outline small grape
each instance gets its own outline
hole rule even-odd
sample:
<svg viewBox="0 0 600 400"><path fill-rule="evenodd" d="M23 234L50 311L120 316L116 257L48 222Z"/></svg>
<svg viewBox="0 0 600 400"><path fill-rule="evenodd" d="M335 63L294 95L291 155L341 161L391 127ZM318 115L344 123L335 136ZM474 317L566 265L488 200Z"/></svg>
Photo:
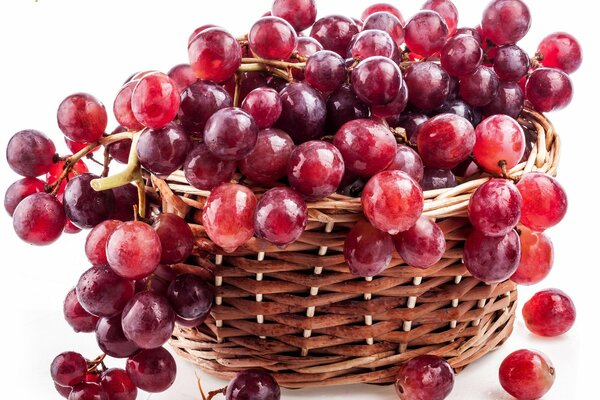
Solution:
<svg viewBox="0 0 600 400"><path fill-rule="evenodd" d="M497 96L493 98L491 102L482 108L483 114L487 116L491 116L497 114L505 114L513 118L518 118L518 117L523 109L525 97L523 91L517 82L500 82Z"/></svg>
<svg viewBox="0 0 600 400"><path fill-rule="evenodd" d="M140 79L133 90L131 100L131 108L134 116L144 126L154 129L159 129L164 127L172 121L177 114L180 104L180 94L176 83L165 74L156 72L147 75Z"/></svg>
<svg viewBox="0 0 600 400"><path fill-rule="evenodd" d="M287 172L288 164L291 154L294 148L294 144L290 136L282 130L276 129L259 130L256 146L244 159L240 160L238 164L241 172L250 179L258 183L266 184L277 181L285 176Z"/></svg>
<svg viewBox="0 0 600 400"><path fill-rule="evenodd" d="M121 321L123 332L126 338L142 349L154 349L159 347L166 343L173 333L175 318L175 314L168 302L166 298L155 293L147 291L138 293L126 304L121 317Z"/></svg>
<svg viewBox="0 0 600 400"><path fill-rule="evenodd" d="M511 395L520 400L534 400L542 398L550 389L554 382L556 372L550 360L542 353L535 351L523 349L514 352L507 356L502 363L499 369L499 376L502 387Z"/></svg>
<svg viewBox="0 0 600 400"><path fill-rule="evenodd" d="M525 150L525 138L523 130L517 121L510 117L505 115L495 115L487 118L478 125L476 131L476 140L473 150L473 154L477 163L486 169L498 173L502 172L501 164L504 164L507 171L516 166L522 158Z"/></svg>
<svg viewBox="0 0 600 400"><path fill-rule="evenodd" d="M505 46L499 48L494 59L494 65L493 63L494 70L502 81L509 81L516 82L523 78L528 72L530 65L529 57L526 52L516 45L511 45Z"/></svg>
<svg viewBox="0 0 600 400"><path fill-rule="evenodd" d="M219 185L228 182L232 180L235 174L237 165L235 161L227 161L219 159L210 152L205 143L197 143L192 151L188 155L184 163L183 168L186 179L190 184L196 188L203 190L210 190Z"/></svg>
<svg viewBox="0 0 600 400"><path fill-rule="evenodd" d="M181 93L181 102L178 114L178 118L183 127L189 132L198 135L203 135L204 129L207 121L215 112L221 109L233 106L232 98L224 88L216 84L206 81L199 81L192 84Z"/></svg>
<svg viewBox="0 0 600 400"><path fill-rule="evenodd" d="M65 188L63 202L66 215L77 227L84 229L92 228L103 221L110 218L114 208L114 195L112 190L96 191L91 187L91 181L100 177L89 173L85 173L76 176L68 182Z"/></svg>
<svg viewBox="0 0 600 400"><path fill-rule="evenodd" d="M168 351L161 347L154 349L144 350L129 358L126 365L126 370L132 381L136 387L147 392L154 393L162 392L171 387L174 382L177 370L175 359Z"/></svg>
<svg viewBox="0 0 600 400"><path fill-rule="evenodd" d="M225 395L226 400L245 400L249 399L256 400L279 400L281 396L279 386L275 379L266 371L261 369L250 369L239 373L235 378L231 380L227 387Z"/></svg>
<svg viewBox="0 0 600 400"><path fill-rule="evenodd" d="M189 64L178 64L170 69L167 74L176 84L180 92L182 92L188 88L189 86L198 81L198 79L195 74L193 70Z"/></svg>
<svg viewBox="0 0 600 400"><path fill-rule="evenodd" d="M122 222L117 220L106 220L94 227L89 233L86 239L85 248L85 252L92 265L105 265L108 263L106 255L106 244L110 235Z"/></svg>
<svg viewBox="0 0 600 400"><path fill-rule="evenodd" d="M582 62L582 52L579 42L570 34L562 32L558 32L549 35L542 40L537 51L542 57L541 63L546 67L557 68L569 74L575 72L580 66Z"/></svg>
<svg viewBox="0 0 600 400"><path fill-rule="evenodd" d="M393 39L388 33L381 30L371 29L364 29L355 36L349 49L349 58L358 59L365 59L369 57L378 56L392 58L396 45Z"/></svg>
<svg viewBox="0 0 600 400"><path fill-rule="evenodd" d="M252 27L248 35L248 44L251 51L259 57L266 59L283 60L287 60L295 49L297 44L297 35L291 24L284 19L274 16L267 16L259 19Z"/></svg>
<svg viewBox="0 0 600 400"><path fill-rule="evenodd" d="M493 0L484 11L481 25L484 36L498 46L514 44L524 37L529 30L531 23L531 18L529 10L526 4L520 0Z"/></svg>
<svg viewBox="0 0 600 400"><path fill-rule="evenodd" d="M465 34L452 36L446 43L442 49L440 58L442 67L447 71L450 76L457 77L473 74L481 64L483 59L483 51L479 41L475 38Z"/></svg>
<svg viewBox="0 0 600 400"><path fill-rule="evenodd" d="M263 129L271 127L277 121L281 114L282 110L282 103L278 92L270 88L263 87L252 90L244 99L240 108L253 117L259 129Z"/></svg>
<svg viewBox="0 0 600 400"><path fill-rule="evenodd" d="M137 152L141 164L144 168L153 173L159 175L168 176L182 166L192 146L190 135L175 123L171 123L159 129L148 129L143 131L139 138Z"/></svg>
<svg viewBox="0 0 600 400"><path fill-rule="evenodd" d="M383 12L389 13L396 17L401 23L403 27L406 24L403 17L400 11L394 6L390 4L386 3L377 3L372 5L371 5L366 8L361 15L361 20L365 21L372 15L376 13Z"/></svg>
<svg viewBox="0 0 600 400"><path fill-rule="evenodd" d="M396 150L396 154L394 159L390 165L385 169L390 170L399 170L407 174L417 182L421 181L423 177L424 171L423 163L418 153L406 145L398 144Z"/></svg>
<svg viewBox="0 0 600 400"><path fill-rule="evenodd" d="M565 107L571 102L573 94L572 83L568 75L559 69L549 68L539 68L532 72L527 81L525 90L527 99L532 103L536 110L543 112L547 112L559 110Z"/></svg>
<svg viewBox="0 0 600 400"><path fill-rule="evenodd" d="M517 188L521 194L523 199L521 219L522 224L535 231L543 231L557 224L563 219L568 207L568 202L566 194L561 185L552 176L537 172L532 172L524 175L517 184Z"/></svg>
<svg viewBox="0 0 600 400"><path fill-rule="evenodd" d="M333 51L344 57L349 44L353 37L359 32L359 28L351 19L343 16L335 15L322 18L316 21L311 30L310 35L312 37L322 44L324 49Z"/></svg>
<svg viewBox="0 0 600 400"><path fill-rule="evenodd" d="M137 345L128 339L124 334L121 321L122 319L121 313L109 318L107 317L101 318L97 324L95 331L98 346L103 352L112 357L117 358L127 358L137 353L140 349Z"/></svg>
<svg viewBox="0 0 600 400"><path fill-rule="evenodd" d="M280 93L282 104L282 113L275 126L289 134L296 144L299 144L318 137L322 135L327 115L326 108L326 104L322 95L315 89L306 83L302 82L290 83Z"/></svg>
<svg viewBox="0 0 600 400"><path fill-rule="evenodd" d="M128 81L121 89L116 96L113 105L113 113L118 123L128 130L136 131L141 129L145 126L138 121L133 112L131 103L132 99L132 94L138 81Z"/></svg>
<svg viewBox="0 0 600 400"><path fill-rule="evenodd" d="M552 267L554 260L554 254L553 245L549 237L543 233L532 231L522 225L520 228L521 258L517 269L510 279L515 282L521 285L532 285L540 282L548 275Z"/></svg>
<svg viewBox="0 0 600 400"><path fill-rule="evenodd" d="M194 320L206 317L210 312L213 305L214 297L212 289L204 280L197 276L190 274L183 274L178 276L170 283L167 293L167 297L177 316L186 320Z"/></svg>
<svg viewBox="0 0 600 400"><path fill-rule="evenodd" d="M53 361L51 365L51 377L56 384L67 387L70 386L74 386L83 382L85 378L87 370L87 363L83 356L78 353L72 352L66 352L57 356Z"/></svg>
<svg viewBox="0 0 600 400"><path fill-rule="evenodd" d="M328 50L323 50L317 52L309 57L304 72L306 82L316 89L324 93L331 93L343 84L347 77L344 59L336 53Z"/></svg>
<svg viewBox="0 0 600 400"><path fill-rule="evenodd" d="M405 41L408 48L413 52L424 58L428 57L441 50L445 43L449 33L447 24L439 13L429 10L424 10L416 13L408 22L405 27Z"/></svg>
<svg viewBox="0 0 600 400"><path fill-rule="evenodd" d="M479 66L475 72L469 75L462 76L460 80L460 87L459 92L462 99L472 106L480 107L489 104L497 95L500 81L495 71L491 68L484 66Z"/></svg>
<svg viewBox="0 0 600 400"><path fill-rule="evenodd" d="M427 61L425 62L413 63L405 72L405 79L408 90L408 97L409 103L422 110L427 111L433 110L441 106L448 98L450 94L450 77L446 71L440 66L432 62Z"/></svg>
<svg viewBox="0 0 600 400"><path fill-rule="evenodd" d="M124 279L115 274L111 269L106 266L94 266L82 274L77 284L76 289L77 298L82 307L90 314L100 317L111 317L119 314L134 295L134 287L133 282Z"/></svg>
<svg viewBox="0 0 600 400"><path fill-rule="evenodd" d="M13 227L17 235L24 241L30 244L41 246L50 244L56 241L62 234L66 219L62 204L53 196L44 192L39 192L31 195L22 200L17 206L13 214Z"/></svg>
<svg viewBox="0 0 600 400"><path fill-rule="evenodd" d="M425 167L424 170L423 178L421 181L421 186L423 191L443 189L454 187L458 185L455 174L451 170L445 169L437 169Z"/></svg>
<svg viewBox="0 0 600 400"><path fill-rule="evenodd" d="M533 333L540 336L551 337L559 336L570 330L575 322L576 316L576 311L575 306L572 300L567 294L560 290L556 289L547 289L537 293L529 300L524 304L522 312L526 326Z"/></svg>
<svg viewBox="0 0 600 400"><path fill-rule="evenodd" d="M370 105L384 105L389 103L394 100L399 93L402 81L402 75L398 67L393 61L388 58L379 56L370 57L360 62L356 68L354 68L351 74L351 82L354 90L358 97L364 102Z"/></svg>
<svg viewBox="0 0 600 400"><path fill-rule="evenodd" d="M45 187L45 183L38 179L30 177L26 177L15 182L7 188L4 199L4 206L9 215L13 217L14 211L20 202L27 197L35 193L44 192Z"/></svg>
<svg viewBox="0 0 600 400"><path fill-rule="evenodd" d="M431 355L420 355L400 365L400 368L396 376L395 388L400 400L442 400L448 397L454 386L454 371L447 361L440 357Z"/></svg>
<svg viewBox="0 0 600 400"><path fill-rule="evenodd" d="M65 136L76 142L86 143L90 143L100 139L106 128L107 124L107 114L104 105L92 96L86 93L76 93L65 98L61 103L58 109L57 118L59 127Z"/></svg>
<svg viewBox="0 0 600 400"><path fill-rule="evenodd" d="M156 232L160 240L161 246L161 250L160 263L165 264L175 264L183 262L191 255L195 241L194 235L191 229L184 219L175 214L169 213L161 213L155 218L152 226Z"/></svg>
<svg viewBox="0 0 600 400"><path fill-rule="evenodd" d="M75 287L66 296L63 306L63 311L65 319L69 325L73 328L75 332L94 332L99 318L89 313L82 307L77 298Z"/></svg>
<svg viewBox="0 0 600 400"><path fill-rule="evenodd" d="M399 48L404 42L404 29L403 24L399 18L390 12L381 11L369 15L364 21L363 30L380 30L388 33Z"/></svg>
<svg viewBox="0 0 600 400"><path fill-rule="evenodd" d="M350 85L344 84L328 97L326 106L327 108L327 119L326 121L327 131L334 133L343 125L347 122L357 119L365 118L369 118L369 107L360 100Z"/></svg>
<svg viewBox="0 0 600 400"><path fill-rule="evenodd" d="M296 32L300 32L308 28L316 22L317 10L315 0L275 0L270 13L274 16L279 17L284 19L292 25Z"/></svg>
<svg viewBox="0 0 600 400"><path fill-rule="evenodd" d="M452 114L440 114L426 121L420 126L417 141L418 149L424 164L428 167L450 169L455 167L467 158L473 149L475 142L475 131L469 121L459 116Z"/></svg>
<svg viewBox="0 0 600 400"><path fill-rule="evenodd" d="M138 390L125 370L112 368L102 372L99 384L108 396L108 400L135 400L137 397Z"/></svg>
<svg viewBox="0 0 600 400"><path fill-rule="evenodd" d="M439 13L446 23L448 27L448 36L453 36L456 32L458 20L458 11L456 7L451 0L428 0L423 4L422 9L435 11L435 12Z"/></svg>

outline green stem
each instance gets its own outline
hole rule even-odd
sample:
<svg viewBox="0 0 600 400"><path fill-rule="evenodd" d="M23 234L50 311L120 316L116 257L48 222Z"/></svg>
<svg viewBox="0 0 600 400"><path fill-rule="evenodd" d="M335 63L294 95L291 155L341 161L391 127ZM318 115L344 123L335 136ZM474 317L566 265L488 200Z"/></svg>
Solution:
<svg viewBox="0 0 600 400"><path fill-rule="evenodd" d="M253 64L258 64L280 68L284 69L288 68L303 69L305 68L306 64L305 62L288 62L284 61L270 60L259 58L242 58L242 65Z"/></svg>
<svg viewBox="0 0 600 400"><path fill-rule="evenodd" d="M92 180L91 185L94 190L99 191L111 189L117 187L119 187L132 182L137 182L142 180L139 161L137 154L137 145L141 131L133 135L131 148L128 163L125 169L119 173L114 175Z"/></svg>

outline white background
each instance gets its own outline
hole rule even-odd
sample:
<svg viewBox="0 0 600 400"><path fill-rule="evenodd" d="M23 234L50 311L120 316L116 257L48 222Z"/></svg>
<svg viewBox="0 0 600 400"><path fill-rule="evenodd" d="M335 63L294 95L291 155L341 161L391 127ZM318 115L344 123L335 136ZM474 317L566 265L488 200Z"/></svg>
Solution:
<svg viewBox="0 0 600 400"><path fill-rule="evenodd" d="M56 121L56 108L65 96L80 91L92 93L112 109L113 99L123 81L134 71L150 69L167 70L173 65L187 61L187 38L195 27L208 23L224 26L237 35L247 32L253 21L270 8L270 0L244 1L129 0L125 1L51 0L2 0L0 6L0 145L3 150L13 133L24 128L36 128L53 137L61 152L66 152ZM458 376L450 399L509 399L497 382L498 365L509 352L522 348L540 349L554 361L557 372L556 384L545 399L597 399L598 350L596 325L600 276L598 258L598 154L600 133L598 129L598 20L595 11L587 9L589 2L577 0L567 1L529 0L533 23L529 35L520 44L532 54L543 36L562 29L578 37L584 49L584 66L574 74L575 98L568 108L549 115L563 139L563 154L559 178L569 193L570 210L562 224L549 232L555 244L556 255L555 268L548 279L535 287L523 288L520 293L521 304L536 291L548 287L558 287L572 296L578 308L578 320L572 331L558 339L544 340L529 334L519 318L511 339L499 350L471 366ZM62 300L88 265L83 252L85 233L74 236L64 236L50 248L31 247L19 241L13 233L10 220L2 209L0 213L0 233L2 284L0 288L0 393L2 398L33 399L57 399L47 370L54 356L63 351L76 350L91 358L99 354L93 335L75 334L62 319ZM283 399L395 399L391 387L361 386L284 392ZM140 394L139 399L199 399L192 366L180 361L176 385L166 393L152 396ZM334 12L357 17L370 1L318 0L320 17ZM459 26L476 26L486 1L455 0L461 14ZM395 0L407 20L420 6L421 0ZM0 187L3 194L8 185L17 178L1 158ZM205 387L213 389L225 386L223 382L204 377ZM109 360L111 366L121 366L119 361ZM116 125L111 114L110 130Z"/></svg>

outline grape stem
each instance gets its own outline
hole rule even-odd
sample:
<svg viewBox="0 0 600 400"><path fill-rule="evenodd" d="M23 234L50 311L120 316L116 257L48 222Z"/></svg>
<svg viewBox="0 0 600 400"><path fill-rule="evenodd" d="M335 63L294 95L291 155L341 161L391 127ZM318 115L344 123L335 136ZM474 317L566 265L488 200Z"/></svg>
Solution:
<svg viewBox="0 0 600 400"><path fill-rule="evenodd" d="M92 360L93 361L88 362L88 372L93 372L97 370L98 366L104 366L104 360L106 357L106 353L105 355L104 353Z"/></svg>
<svg viewBox="0 0 600 400"><path fill-rule="evenodd" d="M292 71L294 69L304 70L306 63L302 60L306 59L296 54L292 56L300 61L298 62L292 62L273 60L269 60L261 58L242 58L240 67L238 68L238 72L254 72L256 71L260 72L265 71L270 73L275 76L285 79L290 82L293 80Z"/></svg>

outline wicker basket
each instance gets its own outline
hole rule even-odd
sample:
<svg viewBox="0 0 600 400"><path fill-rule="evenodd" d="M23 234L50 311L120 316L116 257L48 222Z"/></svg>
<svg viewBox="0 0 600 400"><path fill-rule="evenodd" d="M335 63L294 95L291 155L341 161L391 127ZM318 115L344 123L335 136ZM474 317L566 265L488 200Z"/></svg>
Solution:
<svg viewBox="0 0 600 400"><path fill-rule="evenodd" d="M261 367L271 371L283 387L294 388L361 383L392 384L399 363L421 354L428 353L445 357L457 371L504 343L511 333L515 316L517 295L516 284L510 281L488 285L471 277L462 262L463 243L472 228L466 216L468 201L474 190L490 178L485 176L473 176L455 188L425 192L424 215L435 218L445 234L448 249L441 261L426 270L406 266L396 253L387 270L373 279L359 278L350 274L344 262L343 245L346 234L355 222L363 218L360 200L335 194L326 199L309 204L309 222L304 233L298 241L282 249L255 238L233 253L226 254L208 239L199 221L201 210L209 193L192 188L179 171L165 180L149 177L149 190L160 196L163 211L186 216L198 240L192 259L195 265L181 263L174 268L200 275L215 283L216 305L206 323L194 329L176 328L171 343L177 353L210 374L228 378L249 367ZM537 141L527 161L508 172L515 179L528 171L540 171L555 175L559 157L560 142L550 123L540 114L525 109L519 123L538 134ZM258 195L266 189L252 187Z"/></svg>

